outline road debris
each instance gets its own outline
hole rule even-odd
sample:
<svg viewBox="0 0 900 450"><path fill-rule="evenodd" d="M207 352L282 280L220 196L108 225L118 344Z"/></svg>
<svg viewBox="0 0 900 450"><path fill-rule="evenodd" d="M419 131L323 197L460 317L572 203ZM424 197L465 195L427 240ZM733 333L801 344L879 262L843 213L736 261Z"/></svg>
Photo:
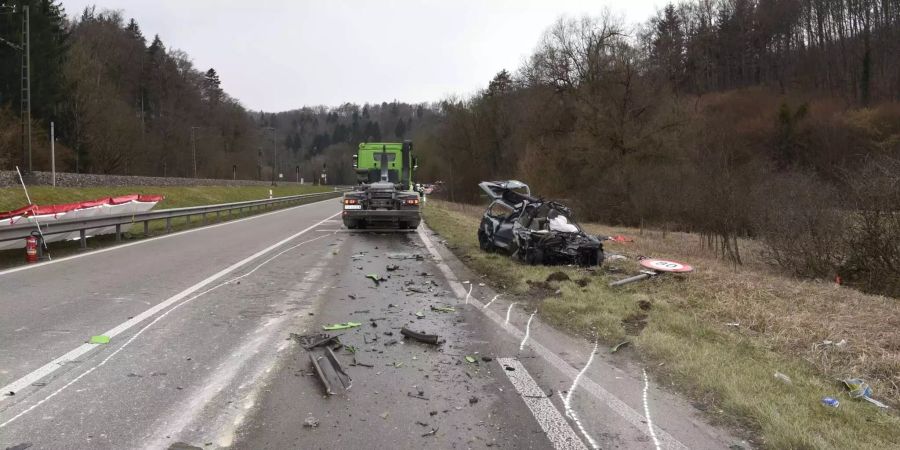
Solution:
<svg viewBox="0 0 900 450"><path fill-rule="evenodd" d="M92 344L108 344L110 341L110 337L105 335L98 335L96 336L92 336L90 339L89 343Z"/></svg>
<svg viewBox="0 0 900 450"><path fill-rule="evenodd" d="M353 322L347 322L345 323L334 324L328 325L323 325L323 330L330 331L348 329L357 327L361 326L361 323Z"/></svg>
<svg viewBox="0 0 900 450"><path fill-rule="evenodd" d="M792 385L792 381L791 378L784 374L776 371L774 374L774 378L788 385Z"/></svg>
<svg viewBox="0 0 900 450"><path fill-rule="evenodd" d="M304 420L304 427L311 428L315 428L319 426L319 420L316 418L312 416L309 417Z"/></svg>
<svg viewBox="0 0 900 450"><path fill-rule="evenodd" d="M449 313L452 312L456 312L455 308L451 307L441 306L436 306L432 305L430 308L432 311Z"/></svg>
<svg viewBox="0 0 900 450"><path fill-rule="evenodd" d="M469 404L472 405L478 403L479 399L477 396L473 396L469 398Z"/></svg>
<svg viewBox="0 0 900 450"><path fill-rule="evenodd" d="M850 397L856 399L863 399L881 408L888 409L889 407L885 404L871 398L873 392L871 388L864 380L857 378L851 378L842 380L843 385L848 389Z"/></svg>
<svg viewBox="0 0 900 450"><path fill-rule="evenodd" d="M339 339L339 335L332 335L325 333L317 333L304 335L300 335L296 333L290 333L290 337L296 341L307 350L320 346L339 347L342 345Z"/></svg>
<svg viewBox="0 0 900 450"><path fill-rule="evenodd" d="M415 314L415 317L416 315L417 319L421 319L425 317L424 313L420 312L422 311L417 311Z"/></svg>
<svg viewBox="0 0 900 450"><path fill-rule="evenodd" d="M387 271L392 272L397 270L401 267L400 266L395 264L390 264L392 265L387 265L386 268Z"/></svg>
<svg viewBox="0 0 900 450"><path fill-rule="evenodd" d="M477 361L475 357L468 355L467 356L466 354L465 359L468 363L476 363L476 361Z"/></svg>
<svg viewBox="0 0 900 450"><path fill-rule="evenodd" d="M629 344L631 342L626 340L621 342L610 348L610 353L616 353L623 347Z"/></svg>
<svg viewBox="0 0 900 450"><path fill-rule="evenodd" d="M345 371L330 348L326 347L323 349L315 349L310 352L310 359L317 374L324 386L326 394L330 395L334 395L347 390L352 386L352 381L349 375Z"/></svg>
<svg viewBox="0 0 900 450"><path fill-rule="evenodd" d="M388 281L385 278L377 274L368 274L367 273L366 278L373 280L376 286L379 286L381 282Z"/></svg>
<svg viewBox="0 0 900 450"><path fill-rule="evenodd" d="M410 392L407 393L408 397L410 397L428 401L430 399L421 395L417 395Z"/></svg>
<svg viewBox="0 0 900 450"><path fill-rule="evenodd" d="M435 345L439 345L440 339L438 335L429 334L413 331L405 327L401 328L401 334L406 337L425 343Z"/></svg>
<svg viewBox="0 0 900 450"><path fill-rule="evenodd" d="M422 437L426 437L436 435L438 428L432 428L432 430L422 435Z"/></svg>
<svg viewBox="0 0 900 450"><path fill-rule="evenodd" d="M824 406L832 408L836 408L839 407L840 402L836 398L827 396L822 398L821 402Z"/></svg>

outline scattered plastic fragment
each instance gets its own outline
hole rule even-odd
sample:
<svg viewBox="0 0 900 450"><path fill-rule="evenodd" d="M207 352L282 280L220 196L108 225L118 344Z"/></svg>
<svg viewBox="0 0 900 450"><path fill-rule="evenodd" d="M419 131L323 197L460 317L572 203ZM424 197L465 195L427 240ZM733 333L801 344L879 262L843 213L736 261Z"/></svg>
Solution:
<svg viewBox="0 0 900 450"><path fill-rule="evenodd" d="M304 335L300 335L295 333L290 333L290 337L296 341L307 350L320 346L340 346L341 344L338 336L333 336L326 333L316 333Z"/></svg>
<svg viewBox="0 0 900 450"><path fill-rule="evenodd" d="M110 340L109 336L103 335L99 335L95 336L91 336L89 343L94 344L107 344L111 341Z"/></svg>
<svg viewBox="0 0 900 450"><path fill-rule="evenodd" d="M871 398L873 392L871 388L864 380L857 378L843 379L842 382L849 391L850 398L865 400L881 408L889 408L887 405Z"/></svg>
<svg viewBox="0 0 900 450"><path fill-rule="evenodd" d="M465 359L468 363L475 363L476 361L476 360L473 356L467 355L466 354Z"/></svg>
<svg viewBox="0 0 900 450"><path fill-rule="evenodd" d="M385 278L377 274L367 274L366 277L374 281L377 287L382 281L387 281Z"/></svg>
<svg viewBox="0 0 900 450"><path fill-rule="evenodd" d="M614 353L618 352L621 348L629 344L631 342L626 340L621 342L610 348L610 353Z"/></svg>
<svg viewBox="0 0 900 450"><path fill-rule="evenodd" d="M420 319L425 317L424 313L423 313L420 311L419 311L415 313L415 316Z"/></svg>
<svg viewBox="0 0 900 450"><path fill-rule="evenodd" d="M399 269L399 265L393 264L386 266L386 270L389 271L395 271Z"/></svg>
<svg viewBox="0 0 900 450"><path fill-rule="evenodd" d="M438 335L434 335L413 331L405 327L401 328L401 334L406 337L422 342L435 345L438 345L440 340Z"/></svg>
<svg viewBox="0 0 900 450"><path fill-rule="evenodd" d="M784 374L776 371L774 374L774 378L786 384L790 385L793 383L792 382L791 378Z"/></svg>
<svg viewBox="0 0 900 450"><path fill-rule="evenodd" d="M456 312L455 308L451 307L439 306L433 306L433 304L430 308L432 311L449 313L450 312Z"/></svg>
<svg viewBox="0 0 900 450"><path fill-rule="evenodd" d="M328 325L324 325L322 330L330 331L348 329L357 327L361 326L361 323L351 322L347 322L345 323L334 324Z"/></svg>
<svg viewBox="0 0 900 450"><path fill-rule="evenodd" d="M439 428L432 428L432 430L422 435L422 437L426 437L435 435L437 433L438 429Z"/></svg>
<svg viewBox="0 0 900 450"><path fill-rule="evenodd" d="M833 408L837 408L839 406L840 402L835 398L826 396L827 397L823 397L821 402L824 406Z"/></svg>

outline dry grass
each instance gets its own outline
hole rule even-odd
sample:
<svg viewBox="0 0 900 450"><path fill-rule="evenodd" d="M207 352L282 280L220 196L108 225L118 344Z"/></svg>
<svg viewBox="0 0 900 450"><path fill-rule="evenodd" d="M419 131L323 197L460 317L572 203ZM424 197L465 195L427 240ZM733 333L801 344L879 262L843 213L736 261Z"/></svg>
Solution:
<svg viewBox="0 0 900 450"><path fill-rule="evenodd" d="M768 448L889 448L900 439L900 422L896 415L846 397L834 379L851 376L864 378L872 385L876 398L896 406L900 405L900 311L897 300L869 295L829 283L798 280L776 273L765 261L754 241L741 242L746 264L738 268L717 258L701 245L697 235L585 225L590 232L601 234L625 234L636 238L632 244L607 243L607 251L632 256L643 255L683 260L695 266L696 272L686 277L664 277L614 290L607 287L608 281L638 268L632 260L607 264L604 271L590 272L573 268L528 267L502 256L479 251L474 235L483 208L429 200L425 218L472 268L516 294L538 295L543 319L569 331L585 335L595 334L609 345L626 338L634 343L638 358L644 360L660 379L666 379L705 407L712 416L746 425L759 434L757 442ZM550 284L545 292L533 289L533 282L543 282L548 274L561 269L574 281ZM835 410L823 408L818 401L827 394L842 399L841 407ZM794 383L786 386L773 378L775 370L789 375ZM823 344L824 340L843 341L841 346Z"/></svg>

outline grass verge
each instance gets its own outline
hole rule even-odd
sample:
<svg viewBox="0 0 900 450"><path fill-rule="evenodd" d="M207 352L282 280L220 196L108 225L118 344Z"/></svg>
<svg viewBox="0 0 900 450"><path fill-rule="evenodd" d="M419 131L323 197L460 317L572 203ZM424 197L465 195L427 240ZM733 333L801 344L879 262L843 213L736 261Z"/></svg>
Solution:
<svg viewBox="0 0 900 450"><path fill-rule="evenodd" d="M664 277L616 289L606 287L609 281L638 270L633 258L605 264L603 270L592 271L567 267L533 267L520 264L504 256L480 251L475 237L482 208L430 200L424 211L426 222L468 266L505 291L536 303L542 319L570 332L598 338L609 345L628 340L635 354L660 380L687 395L715 421L740 426L754 433L753 443L772 449L892 449L900 439L900 420L895 413L900 392L900 308L896 299L872 296L828 283L795 280L773 272L749 241L742 244L749 260L740 269L719 260L702 246L699 237L684 233L664 233L586 225L590 232L606 234L630 234L636 238L633 244L607 244L606 250L628 256L645 255L687 260L698 269L688 277ZM895 407L885 412L866 402L850 399L835 379L852 376L864 378L874 389L875 397ZM838 409L826 408L820 402L823 396L834 396L842 402ZM570 281L546 281L549 274L559 271L566 273ZM774 377L776 371L790 376L790 385Z"/></svg>

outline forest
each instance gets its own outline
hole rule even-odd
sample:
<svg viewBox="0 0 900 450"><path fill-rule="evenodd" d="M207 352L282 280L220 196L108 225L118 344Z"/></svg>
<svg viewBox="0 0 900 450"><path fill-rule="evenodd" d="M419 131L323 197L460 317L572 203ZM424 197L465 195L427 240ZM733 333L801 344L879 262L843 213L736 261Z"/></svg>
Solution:
<svg viewBox="0 0 900 450"><path fill-rule="evenodd" d="M89 8L69 19L58 0L0 0L0 37L15 44L22 28L16 8L28 3L31 12L33 169L48 169L49 122L55 122L59 171L220 178L265 179L281 172L286 180L317 179L324 170L330 183L352 183L351 153L360 141L412 139L420 156L420 181L444 181L449 200L478 203L477 181L513 177L528 182L536 193L571 203L581 220L696 232L704 236L703 245L739 265L743 237L765 241L771 260L796 275L827 278L839 277L873 292L900 295L900 0L689 0L668 4L642 24L626 24L612 11L584 17L563 17L550 24L523 65L500 71L475 95L414 104L395 101L361 105L308 106L285 112L251 111L223 90L215 68L196 68L187 54L166 45L161 36L145 37L137 21L120 12ZM19 103L21 55L0 41L0 170L24 164Z"/></svg>

